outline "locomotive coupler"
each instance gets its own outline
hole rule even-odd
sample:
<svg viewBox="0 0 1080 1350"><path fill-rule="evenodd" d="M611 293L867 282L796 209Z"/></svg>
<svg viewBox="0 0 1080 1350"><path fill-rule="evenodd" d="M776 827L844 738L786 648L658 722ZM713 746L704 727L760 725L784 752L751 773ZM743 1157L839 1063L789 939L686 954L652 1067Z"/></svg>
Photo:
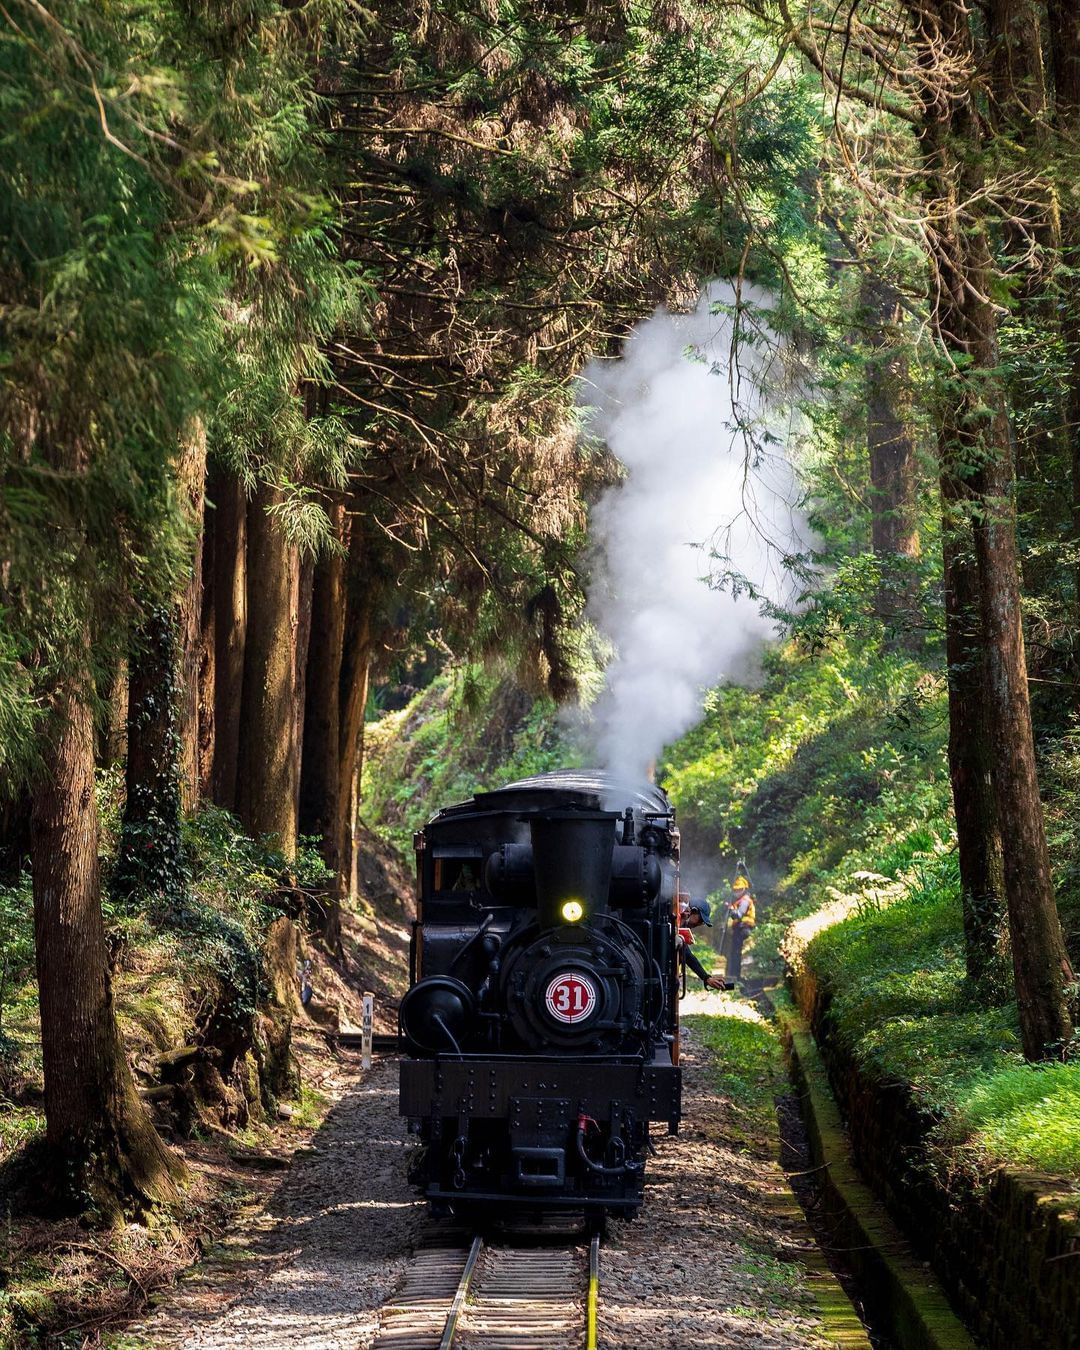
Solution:
<svg viewBox="0 0 1080 1350"><path fill-rule="evenodd" d="M464 1168L464 1157L467 1144L467 1134L461 1133L455 1139L451 1149L451 1153L455 1168L453 1176L453 1185L455 1189L460 1190L464 1188L466 1183L466 1176Z"/></svg>

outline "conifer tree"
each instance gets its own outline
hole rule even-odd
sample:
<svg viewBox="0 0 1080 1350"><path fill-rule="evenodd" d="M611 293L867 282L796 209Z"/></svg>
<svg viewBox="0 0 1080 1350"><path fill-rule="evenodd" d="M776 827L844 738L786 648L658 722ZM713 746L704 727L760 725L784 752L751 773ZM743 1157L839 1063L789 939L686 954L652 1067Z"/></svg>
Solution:
<svg viewBox="0 0 1080 1350"><path fill-rule="evenodd" d="M993 948L998 843L1024 1049L1030 1060L1061 1054L1073 1031L1064 987L1070 975L1055 903L1037 774L1022 618L1010 412L1001 373L1000 312L995 304L994 201L1008 202L1008 191L988 179L984 106L978 78L984 55L971 13L959 0L909 0L860 6L859 38L849 47L825 15L811 8L800 22L782 0L777 7L790 37L837 98L835 124L856 182L879 182L895 206L876 217L888 229L900 217L900 207L918 206L930 281L927 309L941 378L937 400L950 678L950 757L967 913L969 964L975 974L988 968ZM887 141L874 143L870 160L853 155L839 110L843 100L885 116ZM1012 107L1030 80L999 81L996 114L1010 127L1038 113L1035 106ZM1008 43L1033 15L1024 0L1008 15Z"/></svg>
<svg viewBox="0 0 1080 1350"><path fill-rule="evenodd" d="M193 783L195 638L201 615L199 537L205 456L202 422L227 444L230 398L242 399L245 370L234 354L246 321L235 300L260 265L307 258L326 275L328 210L297 157L309 129L311 40L325 7L311 6L302 23L269 0L229 13L181 5L96 7L15 0L15 23L0 48L9 149L0 168L0 287L6 356L0 388L0 606L4 619L1 707L11 709L2 753L6 788L26 785L33 798L31 839L50 1175L65 1201L106 1215L144 1209L173 1195L183 1169L156 1137L131 1082L112 1005L101 912L92 728L99 676L131 651L131 745L126 826L119 876L132 886L160 889L177 857L181 785ZM263 385L298 398L297 385L320 360L307 326L292 334ZM306 292L293 308L324 315L352 290L294 272L271 297ZM260 443L268 445L291 405L280 398L258 402ZM303 504L288 503L304 536Z"/></svg>

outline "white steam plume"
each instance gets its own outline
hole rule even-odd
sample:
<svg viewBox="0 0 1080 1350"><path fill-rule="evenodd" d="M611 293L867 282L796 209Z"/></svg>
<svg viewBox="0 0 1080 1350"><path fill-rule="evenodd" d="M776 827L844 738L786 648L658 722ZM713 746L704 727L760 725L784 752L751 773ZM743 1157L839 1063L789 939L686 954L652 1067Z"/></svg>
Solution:
<svg viewBox="0 0 1080 1350"><path fill-rule="evenodd" d="M590 363L584 374L580 402L588 407L588 430L605 441L627 470L625 481L604 492L590 515L595 554L588 616L617 649L590 719L596 761L620 777L639 780L664 746L695 724L706 687L746 672L763 642L776 631L754 598L709 586L708 575L731 570L774 601L788 600L792 584L782 566L784 556L802 549L798 485L777 427L769 428L770 404L775 420L786 382L778 340L740 343L733 357L731 312L712 312L717 305L735 305L736 295L729 283L713 283L692 314L678 316L661 309L635 329L618 359ZM752 331L770 305L769 296L743 287L739 298L759 316L739 323Z"/></svg>

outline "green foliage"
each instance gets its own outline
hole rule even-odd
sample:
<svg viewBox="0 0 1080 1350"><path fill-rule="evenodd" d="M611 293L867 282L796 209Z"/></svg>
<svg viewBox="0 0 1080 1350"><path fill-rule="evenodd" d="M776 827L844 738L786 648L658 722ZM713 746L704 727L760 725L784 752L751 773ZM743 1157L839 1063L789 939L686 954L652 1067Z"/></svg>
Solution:
<svg viewBox="0 0 1080 1350"><path fill-rule="evenodd" d="M387 831L406 850L413 834L437 809L508 781L578 763L573 750L560 735L554 705L549 698L529 695L504 671L454 666L440 675L403 709L366 725L362 812L368 824Z"/></svg>
<svg viewBox="0 0 1080 1350"><path fill-rule="evenodd" d="M281 855L268 850L245 835L230 813L207 804L184 822L184 844L191 862L192 890L196 902L205 905L215 905L252 938L260 935L273 915L281 912L280 905L272 908L271 899L277 895L289 869Z"/></svg>
<svg viewBox="0 0 1080 1350"><path fill-rule="evenodd" d="M178 962L185 972L185 983L192 991L218 991L216 1006L240 1023L252 1018L265 991L262 950L268 927L277 918L294 910L295 891L317 891L330 877L314 840L302 839L293 863L244 834L234 816L208 803L183 821L183 885L159 891L121 889L106 899L106 917L116 941L131 949L158 948L164 968ZM152 1020L153 1008L133 1008L134 1015Z"/></svg>
<svg viewBox="0 0 1080 1350"><path fill-rule="evenodd" d="M760 96L723 119L727 165L706 134L720 122L722 94L742 84L748 51L768 64L776 50L752 19L705 4L538 5L518 0L487 7L435 0L420 25L406 3L382 4L358 48L339 50L336 97L351 188L345 208L347 251L381 293L369 331L334 349L362 460L354 481L363 509L383 527L371 546L384 559L395 620L426 639L436 629L460 661L521 653L557 699L571 697L579 671L570 646L581 622L585 504L598 484L618 472L601 449L578 440L572 383L585 364L664 300L684 308L705 281L743 267L746 232L727 176L741 155L740 186L769 245L808 238L804 178L818 155L818 115L812 90L795 61ZM764 277L778 275L773 259L759 248L748 264Z"/></svg>
<svg viewBox="0 0 1080 1350"><path fill-rule="evenodd" d="M304 838L291 865L283 856L246 836L232 815L206 804L193 816L184 819L184 841L190 884L181 898L164 895L144 898L141 913L157 934L174 948L194 977L193 987L224 989L230 1015L240 1022L254 1017L260 997L265 993L262 948L269 924L293 908L292 880L300 890L316 890L331 877L314 841Z"/></svg>
<svg viewBox="0 0 1080 1350"><path fill-rule="evenodd" d="M327 869L313 841L302 840L294 863L248 838L230 814L208 805L183 822L184 886L179 890L106 893L103 906L111 949L117 966L114 976L118 1006L127 1034L156 1049L176 1048L209 1011L247 1029L266 993L262 952L269 924L294 907L295 894L283 881L290 876L301 890L315 890L327 881ZM0 1055L0 1092L37 1080L40 1076L30 877L25 875L16 887L0 888L0 975ZM117 773L111 772L99 776L107 872L119 835Z"/></svg>
<svg viewBox="0 0 1080 1350"><path fill-rule="evenodd" d="M1018 1016L1006 972L999 987L975 990L966 978L958 870L945 755L945 689L922 652L917 658L890 651L872 640L872 626L829 622L816 642L810 622L796 623L800 639L767 653L758 689L720 688L710 694L703 722L667 752L663 773L679 809L684 835L691 844L747 853L752 875L776 875L775 885L758 887L764 920L755 935L755 959L762 963L776 944L831 992L824 1026L871 1075L910 1086L916 1100L932 1119L946 1159L958 1148L978 1164L1008 1162L1068 1176L1080 1176L1080 1134L1076 1129L1076 1064L1032 1068L1020 1056ZM1046 755L1048 824L1065 925L1075 951L1079 889L1073 861L1080 832L1080 781L1070 737ZM750 1067L743 1062L728 1090L737 1093Z"/></svg>
<svg viewBox="0 0 1080 1350"><path fill-rule="evenodd" d="M939 1140L989 1164L1004 1162L1080 1178L1080 1063L1033 1065L1023 1063L1015 1003L987 1008L975 997L965 977L961 920L953 859L945 857L933 871L911 869L912 883L898 898L878 909L865 909L823 931L809 943L804 957L809 970L833 991L826 1017L828 1034L839 1037L867 1071L883 1079L910 1084L919 1103L936 1118Z"/></svg>
<svg viewBox="0 0 1080 1350"><path fill-rule="evenodd" d="M202 988L222 988L226 993L228 1013L236 1023L244 1024L256 1014L260 996L264 991L261 956L245 923L218 907L195 897L165 914L152 913L148 916L157 928L165 930L178 955L181 951Z"/></svg>
<svg viewBox="0 0 1080 1350"><path fill-rule="evenodd" d="M0 886L0 1060L11 1059L15 1048L3 1040L5 1009L32 974L34 966L33 904L30 876L24 872L13 886ZM0 1066L0 1085L5 1076Z"/></svg>
<svg viewBox="0 0 1080 1350"><path fill-rule="evenodd" d="M1035 1066L1019 1064L977 1077L957 1102L957 1121L959 1128L969 1134L973 1147L992 1158L1006 1158L1020 1165L1062 1175L1080 1177L1080 1062Z"/></svg>
<svg viewBox="0 0 1080 1350"><path fill-rule="evenodd" d="M332 20L343 38L351 28L344 7L332 0L307 4L301 26L270 0L209 9L171 0L148 6L128 0L104 6L61 0L46 10L29 0L18 0L0 39L0 107L4 126L0 170L0 528L6 568L0 588L0 770L12 788L40 767L48 690L61 675L81 677L85 694L112 672L133 628L155 605L170 604L188 566L193 538L175 484L178 445L202 419L217 453L290 487L283 506L293 536L314 547L326 540L325 516L305 492L311 475L338 488L345 482L347 436L332 406L307 418L304 399L332 376L319 346L336 326L355 321L371 294L359 270L338 260L330 177L313 86L314 55L323 26Z"/></svg>
<svg viewBox="0 0 1080 1350"><path fill-rule="evenodd" d="M889 650L863 633L838 633L825 646L809 650L796 640L763 653L763 679L757 688L722 686L710 691L702 722L663 754L659 777L675 800L688 856L746 855L757 886L757 928L751 942L757 970L779 969L786 928L792 916L814 910L837 891L848 892L854 873L880 873L889 881L907 870L918 852L933 856L953 838L945 754L945 689L921 659Z"/></svg>
<svg viewBox="0 0 1080 1350"><path fill-rule="evenodd" d="M839 637L815 657L792 642L763 656L764 680L756 690L723 685L708 694L702 723L666 751L658 772L679 808L681 826L698 846L743 854L785 874L781 889L796 903L806 898L805 887L832 874L877 867L881 854L896 849L898 858L922 839L950 837L948 776L944 758L944 689L919 662L856 637Z"/></svg>
<svg viewBox="0 0 1080 1350"><path fill-rule="evenodd" d="M825 981L840 980L829 1010L829 1027L853 1050L857 1058L881 1072L910 1081L936 1103L949 1101L952 1074L969 1070L973 1053L992 1058L1001 1047L1015 1047L1015 1007L991 1010L978 1007L966 985L959 908L955 896L924 901L908 896L875 913L862 912L828 929L810 943L805 957L808 968Z"/></svg>

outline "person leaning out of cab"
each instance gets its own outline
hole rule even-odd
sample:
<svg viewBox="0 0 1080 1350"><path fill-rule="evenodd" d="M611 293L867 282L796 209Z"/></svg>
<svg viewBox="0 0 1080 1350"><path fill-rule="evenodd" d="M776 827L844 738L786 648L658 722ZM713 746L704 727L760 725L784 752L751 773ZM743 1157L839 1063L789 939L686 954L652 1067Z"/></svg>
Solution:
<svg viewBox="0 0 1080 1350"><path fill-rule="evenodd" d="M724 990L729 987L722 978L708 973L690 948L693 930L703 925L711 927L711 907L705 899L691 899L689 904L680 904L680 932L677 940L680 965L686 966L701 979L705 988L716 990Z"/></svg>

